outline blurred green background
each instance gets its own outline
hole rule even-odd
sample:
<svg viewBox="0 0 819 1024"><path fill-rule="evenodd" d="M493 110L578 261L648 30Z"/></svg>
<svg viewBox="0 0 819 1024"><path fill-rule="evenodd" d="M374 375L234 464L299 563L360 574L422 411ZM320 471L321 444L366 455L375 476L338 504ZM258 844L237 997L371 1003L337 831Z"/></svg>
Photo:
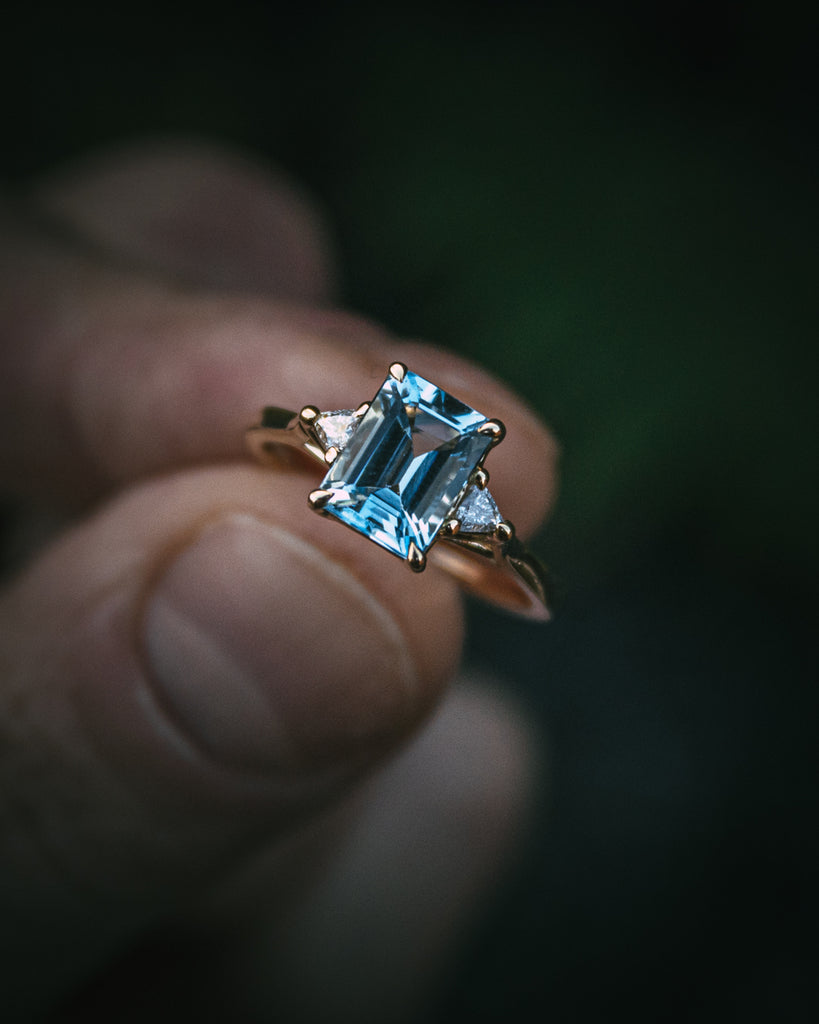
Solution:
<svg viewBox="0 0 819 1024"><path fill-rule="evenodd" d="M342 301L393 328L465 352L511 382L549 421L563 444L562 491L556 514L539 541L560 579L564 602L556 623L539 630L474 607L468 658L503 671L542 729L550 756L551 795L540 811L523 866L466 952L445 996L440 1019L695 1021L808 1019L814 1003L815 810L817 500L816 305L817 253L816 17L793 4L719 2L712 4L524 4L305 5L286 14L263 3L226 6L220 14L142 4L94 12L33 3L5 22L3 177L12 183L91 146L142 133L184 133L230 140L284 166L316 194L335 229L343 274Z"/></svg>

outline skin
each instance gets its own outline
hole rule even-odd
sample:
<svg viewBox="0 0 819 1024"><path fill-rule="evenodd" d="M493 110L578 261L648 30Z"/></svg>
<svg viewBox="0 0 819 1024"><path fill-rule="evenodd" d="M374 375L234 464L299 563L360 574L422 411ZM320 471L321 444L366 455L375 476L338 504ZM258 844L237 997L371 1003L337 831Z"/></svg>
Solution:
<svg viewBox="0 0 819 1024"><path fill-rule="evenodd" d="M434 568L415 576L373 545L309 512L305 499L317 480L303 470L257 468L244 453L243 433L263 404L349 408L370 397L396 358L507 425L507 438L490 463L493 495L524 538L540 524L554 493L555 443L534 414L492 376L440 349L392 337L375 324L330 307L334 275L327 234L315 210L293 185L235 154L200 145L164 142L98 154L37 181L23 199L0 206L5 230L0 245L0 485L19 499L21 511L7 549L14 565L0 599L0 957L8 1019L27 1020L70 1003L83 1009L84 1019L139 1019L162 1008L230 1007L231 1020L411 1020L421 1013L450 957L517 845L538 766L537 748L525 719L487 681L458 675L463 633L462 597L450 579Z"/></svg>

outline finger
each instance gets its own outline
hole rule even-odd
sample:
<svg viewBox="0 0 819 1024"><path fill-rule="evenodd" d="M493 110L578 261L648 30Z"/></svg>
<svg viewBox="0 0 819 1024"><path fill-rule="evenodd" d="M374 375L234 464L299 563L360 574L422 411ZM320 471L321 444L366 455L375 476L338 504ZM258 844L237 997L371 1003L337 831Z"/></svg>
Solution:
<svg viewBox="0 0 819 1024"><path fill-rule="evenodd" d="M182 140L151 140L99 151L44 176L31 190L38 207L97 245L102 252L173 279L223 290L248 290L276 297L321 304L327 301L333 290L329 235L313 204L282 174L221 146Z"/></svg>
<svg viewBox="0 0 819 1024"><path fill-rule="evenodd" d="M290 1021L373 1022L423 1020L461 945L489 901L496 897L524 835L532 796L540 781L539 752L530 726L510 701L481 681L471 680L452 691L427 727L400 755L366 784L351 825L302 898L283 915L279 906L270 907L266 928L259 920L265 893L256 892L256 920L229 959L234 973L223 989L229 1000L249 1004L248 1019L266 1019L272 1013Z"/></svg>
<svg viewBox="0 0 819 1024"><path fill-rule="evenodd" d="M0 480L78 500L100 494L111 486L185 464L244 456L243 432L263 405L274 404L296 409L310 402L326 409L353 407L372 396L397 358L487 415L502 418L508 429L506 441L490 463L493 493L524 535L538 524L553 495L556 446L535 415L495 379L465 361L424 346L403 342L353 316L280 305L263 299L170 290L157 282L107 270L57 245L19 236L7 258L7 273L0 278L6 309L3 321L10 338L6 370L0 382Z"/></svg>
<svg viewBox="0 0 819 1024"><path fill-rule="evenodd" d="M62 539L16 584L3 600L0 656L7 667L0 692L2 794L0 913L10 942L0 958L9 1002L54 997L39 975L42 963L53 965L57 985L69 987L142 929L162 918L255 845L339 794L414 727L436 698L457 660L462 630L459 601L446 579L383 572L383 552L342 537L328 550L312 519L293 521L291 504L302 495L302 480L282 473L275 483L259 469L236 467L166 477L134 490Z"/></svg>
<svg viewBox="0 0 819 1024"><path fill-rule="evenodd" d="M424 1020L435 1003L438 989L488 905L496 901L526 837L532 802L541 797L545 786L542 751L529 722L494 680L470 671L446 697L432 719L407 746L342 801L262 849L194 909L155 933L118 963L103 987L92 985L72 1007L79 1020L110 1020L123 991L130 992L131 1013L141 1019L172 1015L252 1021L280 1018L295 1022Z"/></svg>

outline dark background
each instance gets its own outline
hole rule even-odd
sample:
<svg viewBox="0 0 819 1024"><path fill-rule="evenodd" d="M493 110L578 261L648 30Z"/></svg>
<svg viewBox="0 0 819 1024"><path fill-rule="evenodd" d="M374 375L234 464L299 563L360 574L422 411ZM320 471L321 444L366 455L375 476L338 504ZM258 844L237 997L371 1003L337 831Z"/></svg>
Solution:
<svg viewBox="0 0 819 1024"><path fill-rule="evenodd" d="M560 578L564 601L555 623L539 629L474 608L468 657L501 670L541 725L549 752L551 780L522 869L468 949L446 994L441 1020L807 1021L816 1011L816 787L813 769L817 703L814 661L818 558L816 484L817 20L796 3L420 4L305 6L283 15L264 4L224 5L219 16L193 8L125 4L92 14L67 5L26 4L2 23L3 177L11 183L97 144L145 133L183 133L230 140L282 165L312 188L334 226L344 274L342 301L390 326L466 353L507 379L542 412L564 444L561 500L539 543Z"/></svg>

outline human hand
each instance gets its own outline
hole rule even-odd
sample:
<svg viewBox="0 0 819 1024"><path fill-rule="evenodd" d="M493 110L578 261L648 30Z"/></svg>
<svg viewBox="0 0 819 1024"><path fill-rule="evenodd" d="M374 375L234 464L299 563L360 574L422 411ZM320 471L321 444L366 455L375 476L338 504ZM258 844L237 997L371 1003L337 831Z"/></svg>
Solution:
<svg viewBox="0 0 819 1024"><path fill-rule="evenodd" d="M342 407L373 391L397 358L508 425L502 455L492 465L492 490L524 536L538 525L553 492L555 447L535 417L493 378L450 354L391 338L369 322L326 308L332 273L319 219L291 187L233 156L198 146L128 149L57 173L35 185L29 206L4 208L0 400L0 483L26 502L16 544L29 550L0 598L0 959L5 1005L29 1020L82 989L88 1016L122 1020L161 1007L231 1007L231 1019L265 1018L275 1008L289 1020L411 1018L478 896L492 883L519 827L533 756L526 725L497 695L470 684L444 694L458 667L463 630L461 598L450 578L433 569L414 577L376 547L308 513L304 473L256 468L243 455L243 432L263 405Z"/></svg>

